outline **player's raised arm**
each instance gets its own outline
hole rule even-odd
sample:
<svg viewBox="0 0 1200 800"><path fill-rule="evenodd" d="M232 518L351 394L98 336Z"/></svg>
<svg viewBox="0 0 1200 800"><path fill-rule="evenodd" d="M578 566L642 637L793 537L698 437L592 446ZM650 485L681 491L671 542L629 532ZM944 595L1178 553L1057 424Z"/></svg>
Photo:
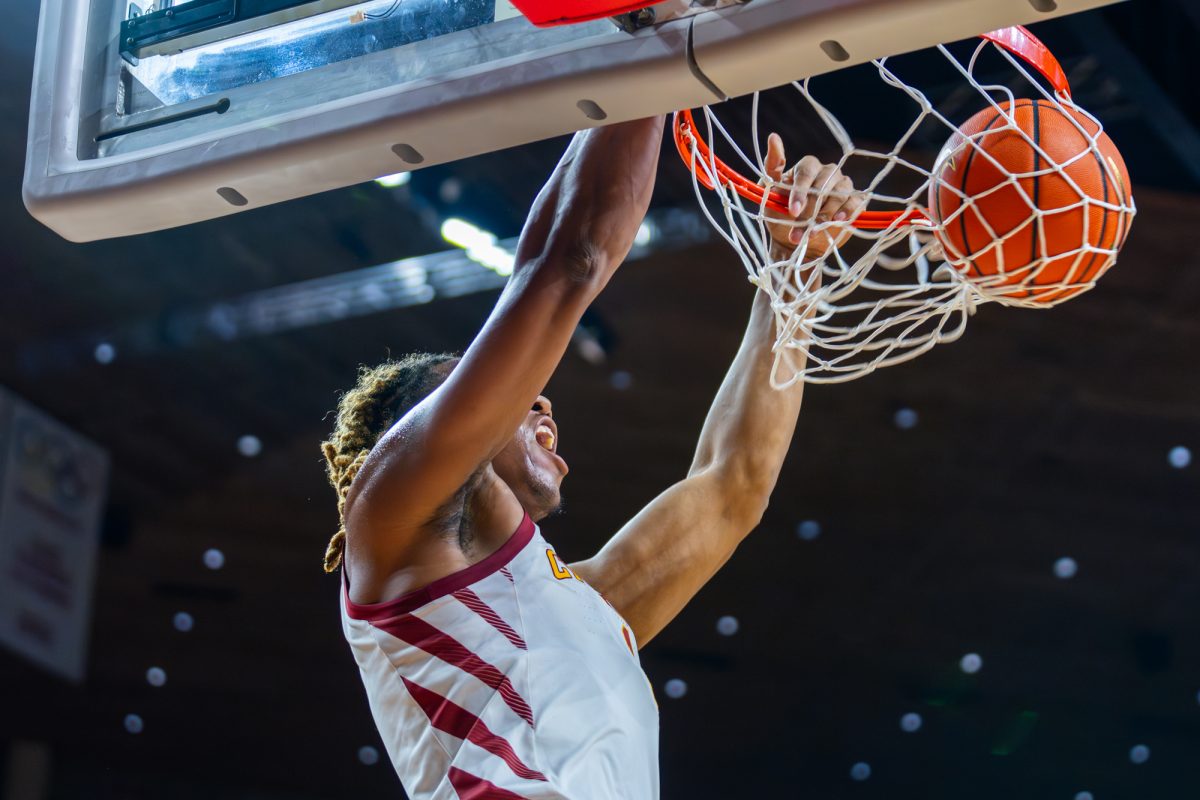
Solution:
<svg viewBox="0 0 1200 800"><path fill-rule="evenodd" d="M803 382L778 392L770 387L769 376L773 364L774 320L767 294L758 291L741 346L715 398L704 425L689 475L655 499L620 531L594 558L571 567L606 597L633 628L641 646L660 631L729 558L739 543L760 521L791 442L802 399ZM772 179L793 185L790 204L793 218L849 219L860 211L864 201L835 167L808 156L785 174L782 141L771 135L767 167ZM770 226L776 258L788 257L794 225L776 223ZM827 235L809 241L809 247L824 252L831 244ZM819 209L809 197L823 187L828 192Z"/></svg>
<svg viewBox="0 0 1200 800"><path fill-rule="evenodd" d="M662 134L663 118L653 118L593 129L576 135L536 200L521 234L513 273L488 320L444 383L403 417L376 444L360 468L346 498L345 517L348 534L378 567L385 570L402 562L414 536L466 481L508 443L560 360L582 314L626 256L650 201Z"/></svg>

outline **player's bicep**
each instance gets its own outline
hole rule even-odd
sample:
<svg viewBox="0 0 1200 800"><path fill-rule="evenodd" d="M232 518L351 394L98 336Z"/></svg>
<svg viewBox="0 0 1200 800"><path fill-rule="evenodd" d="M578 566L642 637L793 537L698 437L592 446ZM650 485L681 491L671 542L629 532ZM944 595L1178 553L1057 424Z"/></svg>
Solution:
<svg viewBox="0 0 1200 800"><path fill-rule="evenodd" d="M631 625L641 647L666 626L732 554L741 538L741 523L718 473L710 471L689 477L659 495L613 537L596 556L570 567L601 593Z"/></svg>

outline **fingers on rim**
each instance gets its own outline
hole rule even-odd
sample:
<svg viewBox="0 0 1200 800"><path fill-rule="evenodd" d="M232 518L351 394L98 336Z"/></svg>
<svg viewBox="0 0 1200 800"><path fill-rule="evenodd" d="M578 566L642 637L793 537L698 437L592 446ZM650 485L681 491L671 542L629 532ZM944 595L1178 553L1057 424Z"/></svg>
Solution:
<svg viewBox="0 0 1200 800"><path fill-rule="evenodd" d="M829 186L827 197L822 206L819 215L831 220L838 211L845 211L849 214L847 207L854 198L852 181L847 176L841 176Z"/></svg>
<svg viewBox="0 0 1200 800"><path fill-rule="evenodd" d="M864 210L868 202L868 195L865 193L857 193L852 195L850 199L843 208L849 219L854 219L858 214Z"/></svg>
<svg viewBox="0 0 1200 800"><path fill-rule="evenodd" d="M786 160L782 140L777 133L771 133L768 138L767 155L765 161L766 172L772 180L779 181L784 177L782 173Z"/></svg>
<svg viewBox="0 0 1200 800"><path fill-rule="evenodd" d="M797 163L793 170L795 176L789 196L789 209L794 217L799 217L805 206L809 204L807 194L821 170L822 164L813 156L806 156Z"/></svg>

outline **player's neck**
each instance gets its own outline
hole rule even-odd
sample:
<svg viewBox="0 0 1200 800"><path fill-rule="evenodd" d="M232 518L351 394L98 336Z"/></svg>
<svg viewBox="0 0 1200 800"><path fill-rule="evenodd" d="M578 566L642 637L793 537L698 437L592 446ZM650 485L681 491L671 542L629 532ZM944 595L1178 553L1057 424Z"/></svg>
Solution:
<svg viewBox="0 0 1200 800"><path fill-rule="evenodd" d="M502 546L516 530L526 513L512 491L489 466L466 501L468 507L464 516L464 524L468 526L467 536L463 537L465 546L463 553L471 564L482 560Z"/></svg>

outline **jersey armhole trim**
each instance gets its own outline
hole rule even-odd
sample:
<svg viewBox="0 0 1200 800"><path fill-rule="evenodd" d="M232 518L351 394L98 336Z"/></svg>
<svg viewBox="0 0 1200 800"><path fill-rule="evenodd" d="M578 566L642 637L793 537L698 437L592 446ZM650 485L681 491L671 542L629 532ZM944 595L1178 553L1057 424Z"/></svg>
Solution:
<svg viewBox="0 0 1200 800"><path fill-rule="evenodd" d="M350 618L370 622L393 617L411 612L435 600L471 585L491 575L507 565L532 539L536 526L526 513L517 529L501 547L479 562L435 581L422 588L414 590L392 600L373 604L357 604L350 599L348 578L344 568L342 586L346 612Z"/></svg>

